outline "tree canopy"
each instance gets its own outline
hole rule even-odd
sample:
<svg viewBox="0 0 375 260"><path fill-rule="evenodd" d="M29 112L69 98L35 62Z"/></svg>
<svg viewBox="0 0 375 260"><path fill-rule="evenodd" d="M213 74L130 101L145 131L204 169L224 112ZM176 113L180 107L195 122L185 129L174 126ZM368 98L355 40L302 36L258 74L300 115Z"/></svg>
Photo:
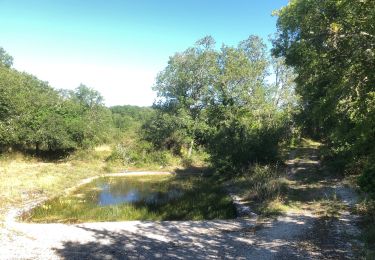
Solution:
<svg viewBox="0 0 375 260"><path fill-rule="evenodd" d="M375 78L375 9L375 2L370 0L360 0L356 1L344 0L329 0L325 1L317 0L291 0L287 6L278 11L278 36L274 42L274 55L285 57L286 63L294 68L297 75L296 80L296 91L301 97L302 112L299 117L300 122L306 132L327 141L332 149L332 153L342 158L343 166L354 166L352 169L371 168L375 157L375 94L374 90ZM375 171L373 167L370 174L375 178Z"/></svg>
<svg viewBox="0 0 375 260"><path fill-rule="evenodd" d="M1 46L0 49L0 66L4 66L9 68L12 67L13 63L13 57L6 52Z"/></svg>
<svg viewBox="0 0 375 260"><path fill-rule="evenodd" d="M154 106L160 112L145 125L146 133L146 138L159 147L173 148L177 152L184 148L188 148L190 153L194 144L203 146L208 149L214 163L241 166L246 166L252 161L268 160L275 157L278 143L285 129L285 121L283 115L283 106L291 103L285 100L286 90L292 88L292 82L285 78L290 76L284 69L284 78L278 77L279 81L276 86L267 82L266 78L272 65L265 43L258 36L252 36L241 42L235 47L223 45L219 50L215 48L213 37L207 36L199 41L192 47L171 57L166 68L158 75L154 89L158 95L158 99ZM283 63L279 58L280 71Z"/></svg>
<svg viewBox="0 0 375 260"><path fill-rule="evenodd" d="M104 141L110 133L110 129L113 125L110 111L102 103L103 99L101 95L96 91L83 85L80 86L73 91L58 91L54 89L46 82L42 81L31 75L26 73L20 72L11 68L13 58L2 49L0 49L0 60L2 65L0 65L0 149L15 148L24 150L49 151L59 151L75 149L81 147L89 147Z"/></svg>

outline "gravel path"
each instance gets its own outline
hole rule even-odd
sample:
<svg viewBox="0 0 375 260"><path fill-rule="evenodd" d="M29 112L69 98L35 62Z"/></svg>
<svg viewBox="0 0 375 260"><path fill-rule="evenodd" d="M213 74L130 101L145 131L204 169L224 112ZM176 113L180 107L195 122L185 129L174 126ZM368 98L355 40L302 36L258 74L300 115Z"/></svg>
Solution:
<svg viewBox="0 0 375 260"><path fill-rule="evenodd" d="M89 223L77 225L55 224L36 224L16 223L6 228L8 234L3 234L1 254L0 259L154 259L158 258L165 259L280 259L300 258L304 254L296 249L297 235L303 233L306 223L297 216L282 217L279 221L259 224L247 219L212 221L180 221L146 222L133 221L123 222Z"/></svg>
<svg viewBox="0 0 375 260"><path fill-rule="evenodd" d="M354 250L356 245L353 237L357 236L359 231L355 225L357 217L351 214L349 208L356 203L356 196L350 189L343 186L338 185L332 188L348 207L336 220L323 220L315 215L309 210L298 212L289 212L275 220L261 222L254 219L241 218L233 220L201 221L174 221L152 222L142 221L108 222L77 224L41 224L19 223L10 219L0 227L0 259L354 259L356 255ZM318 161L312 161L310 166L298 163L290 159L290 174L294 174L305 167L316 167Z"/></svg>
<svg viewBox="0 0 375 260"><path fill-rule="evenodd" d="M303 190L302 207L305 211L297 213L301 220L307 223L305 231L299 235L298 249L306 253L305 257L309 259L359 259L363 245L359 238L361 234L359 227L359 216L352 213L354 208L358 202L358 196L355 191L340 180L324 173L317 155L317 149L305 148L302 154L292 150L288 163L289 167L288 172L289 180L296 181L295 185ZM337 206L335 216L327 216L316 214L319 209L314 208L316 202L322 200L331 200L331 208ZM301 155L303 159L295 159Z"/></svg>

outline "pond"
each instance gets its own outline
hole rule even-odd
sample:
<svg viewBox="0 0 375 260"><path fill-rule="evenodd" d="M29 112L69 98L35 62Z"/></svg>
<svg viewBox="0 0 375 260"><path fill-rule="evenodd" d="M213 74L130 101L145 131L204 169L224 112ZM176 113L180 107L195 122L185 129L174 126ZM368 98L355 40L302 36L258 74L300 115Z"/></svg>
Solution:
<svg viewBox="0 0 375 260"><path fill-rule="evenodd" d="M192 175L175 176L169 175L110 177L99 178L92 182L81 187L69 195L52 199L24 214L21 219L29 222L48 223L53 222L74 223L103 221L144 220L193 220L216 219L230 219L236 217L235 208L229 196L223 191L218 183L211 177Z"/></svg>

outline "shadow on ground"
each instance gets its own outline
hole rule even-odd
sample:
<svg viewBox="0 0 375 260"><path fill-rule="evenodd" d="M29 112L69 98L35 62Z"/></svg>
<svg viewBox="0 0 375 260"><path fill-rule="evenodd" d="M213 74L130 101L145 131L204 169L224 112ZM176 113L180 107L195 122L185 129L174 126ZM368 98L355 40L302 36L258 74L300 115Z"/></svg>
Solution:
<svg viewBox="0 0 375 260"><path fill-rule="evenodd" d="M360 253L360 246L357 240L358 234L357 223L358 219L350 213L352 205L348 201L348 196L355 201L355 195L351 189L343 186L342 181L343 177L338 173L334 173L330 172L321 165L319 159L319 150L315 148L298 148L289 162L290 169L289 178L292 182L285 195L285 205L298 205L314 215L315 219L309 229L301 238L301 245L311 252L315 252L320 258L327 259L355 259Z"/></svg>
<svg viewBox="0 0 375 260"><path fill-rule="evenodd" d="M91 234L93 241L83 243L76 241L67 241L63 243L63 247L54 249L57 254L64 259L193 259L297 259L309 257L308 252L300 249L300 240L297 235L306 228L306 222L314 221L312 219L295 217L283 220L276 223L265 223L263 228L245 220L233 222L228 221L196 222L160 222L137 225L136 231L130 231L122 229L104 229L94 228L89 225L80 225L80 229Z"/></svg>
<svg viewBox="0 0 375 260"><path fill-rule="evenodd" d="M286 202L314 202L318 200L327 199L335 196L336 188L335 186L340 180L339 176L331 177L333 176L321 167L319 160L318 149L314 148L299 148L295 150L295 158L291 158L288 163L290 167L289 175L288 178L294 182L290 185L289 185L287 193L285 195Z"/></svg>

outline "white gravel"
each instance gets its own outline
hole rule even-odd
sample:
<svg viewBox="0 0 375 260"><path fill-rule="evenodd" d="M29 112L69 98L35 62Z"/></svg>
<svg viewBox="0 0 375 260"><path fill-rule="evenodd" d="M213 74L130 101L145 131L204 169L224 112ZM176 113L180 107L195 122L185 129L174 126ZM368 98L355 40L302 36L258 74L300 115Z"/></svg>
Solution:
<svg viewBox="0 0 375 260"><path fill-rule="evenodd" d="M0 259L158 259L264 259L297 258L303 256L303 252L298 252L295 245L298 241L298 235L302 233L306 226L305 220L292 215L281 218L276 222L265 223L263 228L252 220L241 219L231 220L203 221L180 221L146 222L137 221L89 223L72 225L60 224L38 224L16 223L3 229L1 254Z"/></svg>

